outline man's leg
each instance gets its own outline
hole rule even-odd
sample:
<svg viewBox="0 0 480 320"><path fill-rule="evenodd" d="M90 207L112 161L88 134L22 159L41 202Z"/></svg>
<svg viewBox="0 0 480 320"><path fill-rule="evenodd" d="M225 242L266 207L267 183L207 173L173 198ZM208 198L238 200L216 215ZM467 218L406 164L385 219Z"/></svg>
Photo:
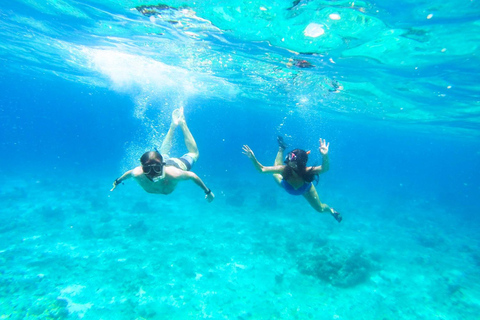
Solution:
<svg viewBox="0 0 480 320"><path fill-rule="evenodd" d="M164 140L160 149L160 153L163 154L169 155L171 149L173 145L173 143L174 133L176 128L180 123L182 120L184 123L183 107L179 107L181 108L175 109L172 113L172 119L170 127Z"/></svg>
<svg viewBox="0 0 480 320"><path fill-rule="evenodd" d="M179 125L183 133L184 138L184 142L186 146L188 151L188 155L192 157L194 161L198 161L199 153L197 145L186 123L184 118L183 118L179 120Z"/></svg>
<svg viewBox="0 0 480 320"><path fill-rule="evenodd" d="M163 156L163 154L167 155L169 154L173 144L173 140L174 132L177 126L173 121L172 122L168 131L163 141L160 150L160 152Z"/></svg>

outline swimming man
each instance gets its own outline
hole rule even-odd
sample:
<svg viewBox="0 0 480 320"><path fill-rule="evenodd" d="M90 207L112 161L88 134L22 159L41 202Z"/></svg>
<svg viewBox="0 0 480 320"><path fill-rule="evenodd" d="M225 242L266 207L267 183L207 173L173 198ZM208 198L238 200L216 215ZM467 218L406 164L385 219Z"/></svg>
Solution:
<svg viewBox="0 0 480 320"><path fill-rule="evenodd" d="M163 194L167 195L173 192L179 181L191 180L201 188L205 193L205 199L210 203L214 198L214 194L194 172L190 171L194 164L198 160L199 152L196 143L186 123L183 113L183 107L173 111L171 125L163 142L160 151L151 151L144 153L140 159L141 165L125 173L120 177L114 181L112 191L121 183L125 180L133 177L139 185L148 193ZM168 155L172 146L173 134L178 125L181 128L188 153L179 158L170 158Z"/></svg>

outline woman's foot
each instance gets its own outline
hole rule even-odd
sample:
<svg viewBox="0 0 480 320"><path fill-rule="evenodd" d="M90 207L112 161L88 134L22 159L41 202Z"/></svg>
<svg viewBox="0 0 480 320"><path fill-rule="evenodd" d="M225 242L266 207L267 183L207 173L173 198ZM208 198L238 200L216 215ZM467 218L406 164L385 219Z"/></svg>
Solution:
<svg viewBox="0 0 480 320"><path fill-rule="evenodd" d="M330 208L332 216L334 217L336 221L340 223L341 222L343 218L340 213L336 211L332 208Z"/></svg>
<svg viewBox="0 0 480 320"><path fill-rule="evenodd" d="M277 136L277 141L278 143L280 148L284 150L289 146L286 144L281 136Z"/></svg>

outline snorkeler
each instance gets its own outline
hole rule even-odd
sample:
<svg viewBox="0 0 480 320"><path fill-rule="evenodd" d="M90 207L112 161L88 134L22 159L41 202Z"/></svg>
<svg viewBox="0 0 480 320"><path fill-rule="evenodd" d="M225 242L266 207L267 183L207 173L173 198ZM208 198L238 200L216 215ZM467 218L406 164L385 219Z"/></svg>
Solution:
<svg viewBox="0 0 480 320"><path fill-rule="evenodd" d="M287 67L292 67L294 66L300 68L311 68L315 67L315 66L306 60L300 59L293 59L291 57L287 63Z"/></svg>
<svg viewBox="0 0 480 320"><path fill-rule="evenodd" d="M314 209L319 212L329 212L338 222L342 222L342 216L332 208L325 204L321 203L315 187L312 182L320 174L328 171L329 167L328 151L329 145L325 140L320 139L320 144L319 151L322 155L323 161L321 166L306 167L309 152L299 149L295 149L288 153L282 165L283 153L287 146L281 137L278 137L279 149L273 166L263 166L256 158L253 152L248 145L243 145L243 153L249 157L257 170L263 173L269 173L273 174L275 180L280 186L284 188L287 193L294 195L303 195Z"/></svg>
<svg viewBox="0 0 480 320"><path fill-rule="evenodd" d="M205 198L209 202L213 201L214 197L213 193L196 174L190 171L194 163L198 160L199 152L195 141L190 131L187 126L183 113L183 107L173 111L172 116L172 121L169 129L160 149L161 153L156 150L144 153L140 159L141 165L133 169L128 171L114 181L112 191L121 183L125 180L133 177L137 182L146 192L166 195L173 192L178 182L185 180L191 180L199 186L206 194ZM173 135L177 126L180 126L183 133L185 144L188 150L188 153L179 158L170 158L168 155L172 145Z"/></svg>

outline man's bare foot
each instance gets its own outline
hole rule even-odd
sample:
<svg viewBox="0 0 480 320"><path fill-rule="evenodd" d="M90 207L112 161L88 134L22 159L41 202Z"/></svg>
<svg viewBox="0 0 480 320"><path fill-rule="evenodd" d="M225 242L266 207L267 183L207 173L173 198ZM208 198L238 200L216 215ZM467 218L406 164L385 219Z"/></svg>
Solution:
<svg viewBox="0 0 480 320"><path fill-rule="evenodd" d="M174 125L179 125L180 123L185 122L185 119L183 111L183 107L182 107L175 109L172 113L172 123L176 124Z"/></svg>

